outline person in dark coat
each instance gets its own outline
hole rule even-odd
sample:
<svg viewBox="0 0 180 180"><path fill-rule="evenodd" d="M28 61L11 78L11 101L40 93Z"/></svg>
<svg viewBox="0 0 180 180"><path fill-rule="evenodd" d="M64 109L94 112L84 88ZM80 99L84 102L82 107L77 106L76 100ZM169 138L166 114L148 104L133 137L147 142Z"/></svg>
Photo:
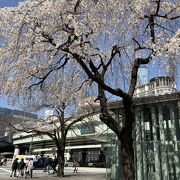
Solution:
<svg viewBox="0 0 180 180"><path fill-rule="evenodd" d="M58 163L58 159L55 155L55 157L52 164L53 171L53 175L56 171L57 173L56 167Z"/></svg>
<svg viewBox="0 0 180 180"><path fill-rule="evenodd" d="M48 155L45 161L45 172L46 170L48 175L49 174L51 173L49 171L52 164L52 161L50 157L48 156L50 155Z"/></svg>
<svg viewBox="0 0 180 180"><path fill-rule="evenodd" d="M18 167L18 158L17 158L13 161L11 169L12 169L12 171L10 176L11 178L14 172L14 177L16 177L16 171Z"/></svg>
<svg viewBox="0 0 180 180"><path fill-rule="evenodd" d="M18 171L17 177L21 176L22 178L24 175L24 168L26 164L25 163L23 157L20 162L18 164L18 169L17 167Z"/></svg>

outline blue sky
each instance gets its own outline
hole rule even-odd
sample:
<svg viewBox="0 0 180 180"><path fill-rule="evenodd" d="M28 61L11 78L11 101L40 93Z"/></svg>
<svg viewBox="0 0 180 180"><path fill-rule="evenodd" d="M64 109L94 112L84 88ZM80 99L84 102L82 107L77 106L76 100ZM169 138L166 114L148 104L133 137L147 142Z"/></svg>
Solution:
<svg viewBox="0 0 180 180"><path fill-rule="evenodd" d="M10 7L15 6L19 3L17 2L20 2L20 0L0 0L0 7Z"/></svg>
<svg viewBox="0 0 180 180"><path fill-rule="evenodd" d="M7 99L7 97L1 96L0 97L0 107L12 109L20 110L18 107L9 105Z"/></svg>

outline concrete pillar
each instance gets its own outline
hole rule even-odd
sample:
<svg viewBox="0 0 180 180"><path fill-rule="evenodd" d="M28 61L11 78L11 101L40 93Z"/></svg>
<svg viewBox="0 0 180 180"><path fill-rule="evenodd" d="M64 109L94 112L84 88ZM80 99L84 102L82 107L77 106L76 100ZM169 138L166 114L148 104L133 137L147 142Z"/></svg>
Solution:
<svg viewBox="0 0 180 180"><path fill-rule="evenodd" d="M69 152L66 153L67 160L69 160L71 156Z"/></svg>
<svg viewBox="0 0 180 180"><path fill-rule="evenodd" d="M177 138L175 123L175 112L173 104L172 106L171 104L169 108L170 112L171 128L173 143L174 141L174 154L173 152L174 156L174 160L176 173L175 177L176 175L176 179L179 179L180 177L180 162L178 154L178 151Z"/></svg>
<svg viewBox="0 0 180 180"><path fill-rule="evenodd" d="M177 139L176 131L175 124L175 113L173 105L171 104L169 108L170 112L170 117L171 125L171 129L173 141L175 141L176 143ZM175 149L177 152L177 146L175 145L176 148Z"/></svg>
<svg viewBox="0 0 180 180"><path fill-rule="evenodd" d="M71 153L69 149L67 149L65 153L66 157L66 160L69 160L71 157Z"/></svg>
<svg viewBox="0 0 180 180"><path fill-rule="evenodd" d="M137 142L135 142L136 154L136 170L137 180L143 180L143 163L142 148L142 135L141 120L141 115L140 108L139 108L136 110L135 117L136 122L135 125L136 130L135 139L136 137L135 141Z"/></svg>
<svg viewBox="0 0 180 180"><path fill-rule="evenodd" d="M169 180L169 174L168 169L169 171L167 160L166 144L165 137L164 126L164 122L162 108L162 104L158 104L158 109L159 123L160 139L160 143L161 159L162 175L162 179L165 180Z"/></svg>
<svg viewBox="0 0 180 180"><path fill-rule="evenodd" d="M144 115L144 111L142 107L141 110L141 116L140 121L141 119L140 123L141 129L141 140L142 150L143 166L143 173L144 179L142 180L148 180L147 164L146 153L145 154L146 150L146 146L145 142L146 144L145 137L145 125L144 121L145 121Z"/></svg>
<svg viewBox="0 0 180 180"><path fill-rule="evenodd" d="M140 106L136 111L135 115L136 121L136 154L136 166L137 180L146 180L148 179L147 168L146 158L145 149L146 148L145 141L145 134L144 117L143 110Z"/></svg>
<svg viewBox="0 0 180 180"><path fill-rule="evenodd" d="M180 100L178 100L178 105L177 103L178 107L178 121L177 119L178 123L178 129L180 126ZM178 131L178 136L180 139L180 134ZM177 130L179 131L179 129Z"/></svg>
<svg viewBox="0 0 180 180"><path fill-rule="evenodd" d="M153 106L151 106L151 117L152 121L153 135L153 141L154 151L154 155L155 171L156 174L155 175L156 179L160 179L159 180L161 179L161 170L160 165L159 146L159 142L157 138L157 125L156 114L155 107Z"/></svg>
<svg viewBox="0 0 180 180"><path fill-rule="evenodd" d="M178 107L178 117L177 122L178 120L178 126L177 127L179 132L180 122L180 101L179 99L177 103ZM175 156L176 160L175 158L175 163L178 162L177 158L179 158L180 160L180 151L178 148L176 152L175 150L176 158ZM178 169L178 173L176 173L177 177L175 178L178 180L180 179L180 175L179 171L180 171L179 169L180 163L178 164L177 165ZM179 144L179 140L180 134L178 131L178 139L177 137L178 141L178 145Z"/></svg>
<svg viewBox="0 0 180 180"><path fill-rule="evenodd" d="M13 157L13 159L17 157L16 156L20 154L20 150L19 146L15 146Z"/></svg>

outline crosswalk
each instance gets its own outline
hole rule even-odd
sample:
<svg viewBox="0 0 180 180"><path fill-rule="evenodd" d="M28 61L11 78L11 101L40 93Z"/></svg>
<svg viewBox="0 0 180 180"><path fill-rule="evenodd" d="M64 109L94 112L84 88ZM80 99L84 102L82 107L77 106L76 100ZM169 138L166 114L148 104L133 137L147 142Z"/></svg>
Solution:
<svg viewBox="0 0 180 180"><path fill-rule="evenodd" d="M1 177L4 175L8 175L9 174L10 176L11 172L11 168L9 167L3 167L5 168L1 167L0 168L0 180L1 180ZM34 169L33 174L38 174L40 176L44 174L43 171L44 170L35 170Z"/></svg>
<svg viewBox="0 0 180 180"><path fill-rule="evenodd" d="M11 173L11 169L9 168L0 168L0 174L7 174Z"/></svg>

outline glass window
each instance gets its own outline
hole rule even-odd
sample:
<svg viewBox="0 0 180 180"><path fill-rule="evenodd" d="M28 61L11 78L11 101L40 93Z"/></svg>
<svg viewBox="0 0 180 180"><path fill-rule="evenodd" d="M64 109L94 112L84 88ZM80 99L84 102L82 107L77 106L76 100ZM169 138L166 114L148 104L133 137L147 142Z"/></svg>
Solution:
<svg viewBox="0 0 180 180"><path fill-rule="evenodd" d="M159 81L156 82L156 87L160 86L159 85Z"/></svg>
<svg viewBox="0 0 180 180"><path fill-rule="evenodd" d="M90 125L83 125L80 130L82 135L87 134L94 134L95 132L95 127L93 125L89 124Z"/></svg>
<svg viewBox="0 0 180 180"><path fill-rule="evenodd" d="M150 122L145 122L145 130L150 130Z"/></svg>

